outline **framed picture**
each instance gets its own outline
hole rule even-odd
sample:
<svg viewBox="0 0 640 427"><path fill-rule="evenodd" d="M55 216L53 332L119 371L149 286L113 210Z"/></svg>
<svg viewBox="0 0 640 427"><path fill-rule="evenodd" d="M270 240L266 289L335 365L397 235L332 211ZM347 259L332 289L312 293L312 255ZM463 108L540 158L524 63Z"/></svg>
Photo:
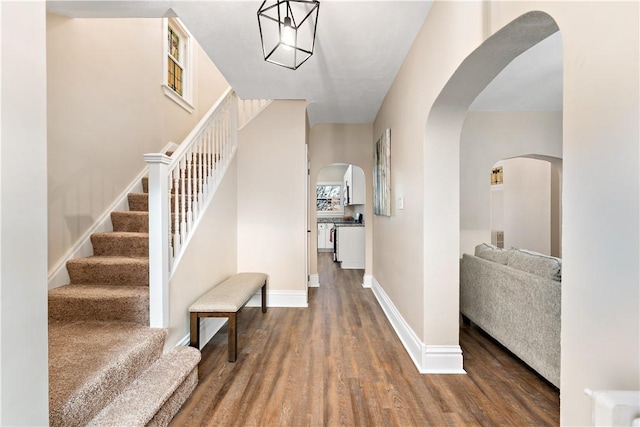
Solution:
<svg viewBox="0 0 640 427"><path fill-rule="evenodd" d="M389 128L384 131L382 135L375 144L374 149L373 179L374 215L391 216L391 204L390 155L390 147L391 129Z"/></svg>

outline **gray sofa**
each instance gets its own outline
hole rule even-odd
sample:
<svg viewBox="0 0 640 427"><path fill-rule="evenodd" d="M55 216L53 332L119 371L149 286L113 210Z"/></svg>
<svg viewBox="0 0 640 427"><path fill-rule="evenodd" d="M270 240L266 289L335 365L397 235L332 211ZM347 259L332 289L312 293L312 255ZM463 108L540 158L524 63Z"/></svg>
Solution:
<svg viewBox="0 0 640 427"><path fill-rule="evenodd" d="M503 250L487 244L477 245L474 255L464 254L461 260L460 283L460 310L463 315L494 338L558 388L560 383L561 260L526 250L515 249Z"/></svg>

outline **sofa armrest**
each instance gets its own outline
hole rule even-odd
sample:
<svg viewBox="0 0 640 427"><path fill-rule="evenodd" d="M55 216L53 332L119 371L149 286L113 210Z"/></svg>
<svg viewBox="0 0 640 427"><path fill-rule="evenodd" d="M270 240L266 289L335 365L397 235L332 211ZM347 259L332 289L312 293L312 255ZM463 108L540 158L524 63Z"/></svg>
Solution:
<svg viewBox="0 0 640 427"><path fill-rule="evenodd" d="M504 265L482 259L465 253L461 261L460 282L460 309L463 314L555 385L559 387L560 363L560 329L561 283Z"/></svg>

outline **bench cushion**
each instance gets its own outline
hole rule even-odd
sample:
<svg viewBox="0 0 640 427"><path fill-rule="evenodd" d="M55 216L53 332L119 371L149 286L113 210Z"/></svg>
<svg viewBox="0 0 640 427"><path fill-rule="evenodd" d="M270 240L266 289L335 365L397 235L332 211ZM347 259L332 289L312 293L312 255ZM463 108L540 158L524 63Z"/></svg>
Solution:
<svg viewBox="0 0 640 427"><path fill-rule="evenodd" d="M250 299L252 295L266 283L267 275L263 273L238 273L217 285L201 297L189 307L189 312L236 312Z"/></svg>

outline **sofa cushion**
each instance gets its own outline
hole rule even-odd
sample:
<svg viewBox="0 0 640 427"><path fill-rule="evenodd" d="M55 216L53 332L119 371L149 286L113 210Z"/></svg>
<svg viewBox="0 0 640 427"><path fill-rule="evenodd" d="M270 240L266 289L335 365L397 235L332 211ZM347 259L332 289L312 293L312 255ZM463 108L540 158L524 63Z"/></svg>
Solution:
<svg viewBox="0 0 640 427"><path fill-rule="evenodd" d="M508 251L507 265L520 270L524 271L557 281L561 281L561 271L562 263L561 259L549 256L536 252L523 249L513 248Z"/></svg>
<svg viewBox="0 0 640 427"><path fill-rule="evenodd" d="M483 243L476 246L474 251L475 256L490 261L502 264L507 266L508 258L508 251L486 243Z"/></svg>

